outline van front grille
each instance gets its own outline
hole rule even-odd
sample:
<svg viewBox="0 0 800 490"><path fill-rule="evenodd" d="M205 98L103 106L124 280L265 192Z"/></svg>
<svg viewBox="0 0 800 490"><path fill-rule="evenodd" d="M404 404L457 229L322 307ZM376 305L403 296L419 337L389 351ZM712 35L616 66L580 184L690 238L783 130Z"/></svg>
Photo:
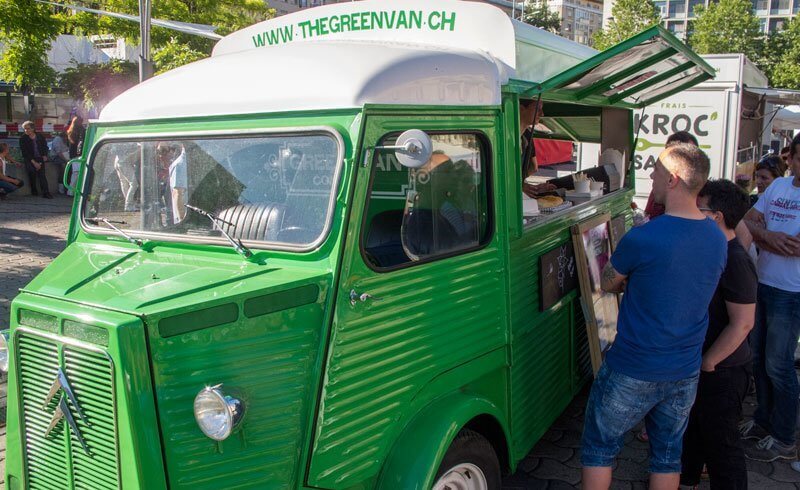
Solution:
<svg viewBox="0 0 800 490"><path fill-rule="evenodd" d="M18 364L18 379L25 446L25 464L29 489L81 489L102 490L119 488L119 480L114 390L114 366L105 352L77 346L65 339L22 332L16 336L16 349ZM69 389L62 385L47 404L48 394L59 376L59 368L63 374ZM60 417L55 416L62 398L69 412ZM77 407L66 393L72 391ZM55 425L48 434L48 428L55 419ZM67 421L72 416L74 427ZM81 437L86 446L86 450L81 443Z"/></svg>

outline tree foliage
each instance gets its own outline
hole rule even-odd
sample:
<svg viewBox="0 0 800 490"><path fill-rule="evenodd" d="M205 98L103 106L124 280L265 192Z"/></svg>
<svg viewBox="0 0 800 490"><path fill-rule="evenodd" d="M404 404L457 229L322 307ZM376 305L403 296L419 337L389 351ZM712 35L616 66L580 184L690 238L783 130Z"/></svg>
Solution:
<svg viewBox="0 0 800 490"><path fill-rule="evenodd" d="M29 0L0 0L0 43L3 47L0 57L0 79L12 82L23 88L52 87L57 76L47 63L47 55L52 43L61 32L85 36L103 34L123 39L132 44L139 44L139 24L135 22L66 9ZM273 17L274 11L262 0L161 0L153 3L152 17L155 18L216 26L219 34L224 35L252 24ZM158 27L151 27L151 44L158 73L209 55L215 41ZM96 68L81 66L59 79L67 83L76 79L113 81L112 90L127 74L127 69L121 64L110 63ZM74 0L68 3L138 16L138 0L106 0L101 4L80 0ZM91 85L84 91L89 103L102 100L94 91L102 88L102 84L97 86ZM77 93L74 86L71 91Z"/></svg>
<svg viewBox="0 0 800 490"><path fill-rule="evenodd" d="M28 91L35 87L44 87L51 86L55 79L55 72L47 64L47 54L53 41L57 36L61 25L52 15L51 9L47 6L30 0L0 0L0 43L3 47L0 51L0 79L13 83L24 91Z"/></svg>
<svg viewBox="0 0 800 490"><path fill-rule="evenodd" d="M138 82L138 66L132 62L117 60L111 60L110 62L101 64L79 64L66 70L59 78L60 84L69 95L82 102L88 108L102 109L109 101Z"/></svg>
<svg viewBox="0 0 800 490"><path fill-rule="evenodd" d="M718 4L712 1L707 8L699 4L694 11L696 18L694 22L694 29L689 39L690 44L699 54L736 53L744 53L750 60L759 60L764 47L764 37L757 18L752 12L753 5L750 0L719 0Z"/></svg>
<svg viewBox="0 0 800 490"><path fill-rule="evenodd" d="M660 15L652 0L617 0L611 10L612 17L606 28L594 34L594 48L603 50L616 44L649 27L660 22Z"/></svg>
<svg viewBox="0 0 800 490"><path fill-rule="evenodd" d="M272 17L275 12L262 0L162 0L152 3L151 18L217 26L217 34L225 35L242 28ZM68 19L68 25L75 29L76 33L87 35L96 34L107 34L124 38L129 42L139 44L139 23L103 16L96 16L92 14L80 14L71 16L75 21ZM159 27L153 26L151 30L151 43L155 51L169 44L182 44L196 51L210 53L215 41ZM105 0L102 5L103 10L138 16L138 0ZM77 5L94 6L93 2L75 1Z"/></svg>
<svg viewBox="0 0 800 490"><path fill-rule="evenodd" d="M157 68L157 74L165 72L178 67L206 57L207 53L193 49L191 46L179 42L174 38L154 51L153 58L154 63Z"/></svg>
<svg viewBox="0 0 800 490"><path fill-rule="evenodd" d="M535 26L553 33L559 33L561 26L561 20L558 13L550 10L546 0L527 0L524 5L524 10L523 21L528 24Z"/></svg>
<svg viewBox="0 0 800 490"><path fill-rule="evenodd" d="M796 16L779 33L774 34L775 56L775 62L771 69L770 76L771 86L800 90L800 16Z"/></svg>

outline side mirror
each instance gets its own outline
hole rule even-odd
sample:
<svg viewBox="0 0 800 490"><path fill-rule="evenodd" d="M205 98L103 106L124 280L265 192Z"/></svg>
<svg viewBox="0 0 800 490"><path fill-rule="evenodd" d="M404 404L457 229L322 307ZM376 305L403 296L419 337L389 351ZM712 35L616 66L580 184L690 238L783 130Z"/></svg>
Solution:
<svg viewBox="0 0 800 490"><path fill-rule="evenodd" d="M400 164L408 168L418 168L426 164L429 160L433 152L431 139L429 135L423 131L414 129L410 129L402 133L398 138L395 145L389 146L380 146L373 148L376 150L395 150L395 156Z"/></svg>
<svg viewBox="0 0 800 490"><path fill-rule="evenodd" d="M75 195L75 187L77 183L79 173L82 162L81 158L75 158L68 162L65 167L62 183L67 190L67 194L71 196Z"/></svg>

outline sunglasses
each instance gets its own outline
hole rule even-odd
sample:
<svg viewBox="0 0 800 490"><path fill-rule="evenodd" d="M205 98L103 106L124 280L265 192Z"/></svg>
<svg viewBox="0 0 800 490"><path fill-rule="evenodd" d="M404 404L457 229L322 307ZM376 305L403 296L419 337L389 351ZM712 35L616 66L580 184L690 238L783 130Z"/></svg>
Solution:
<svg viewBox="0 0 800 490"><path fill-rule="evenodd" d="M711 212L712 213L717 211L710 208L704 207L698 207L698 210L707 212Z"/></svg>

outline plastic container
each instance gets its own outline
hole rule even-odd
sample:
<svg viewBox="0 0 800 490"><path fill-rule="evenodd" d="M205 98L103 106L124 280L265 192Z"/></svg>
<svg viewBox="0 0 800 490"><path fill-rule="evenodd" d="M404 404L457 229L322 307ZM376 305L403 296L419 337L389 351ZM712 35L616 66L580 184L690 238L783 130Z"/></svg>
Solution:
<svg viewBox="0 0 800 490"><path fill-rule="evenodd" d="M575 191L579 193L586 193L590 192L590 186L591 182L589 180L586 180L582 181L575 181L574 184Z"/></svg>

